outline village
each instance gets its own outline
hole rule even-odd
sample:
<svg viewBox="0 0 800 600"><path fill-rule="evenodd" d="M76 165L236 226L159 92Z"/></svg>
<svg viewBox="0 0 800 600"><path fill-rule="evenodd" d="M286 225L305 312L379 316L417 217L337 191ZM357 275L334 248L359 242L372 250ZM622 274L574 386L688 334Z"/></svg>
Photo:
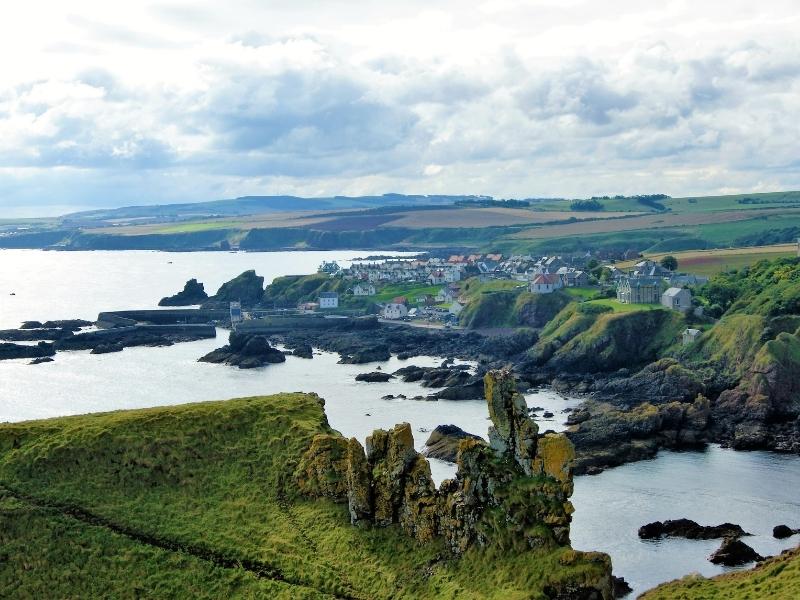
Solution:
<svg viewBox="0 0 800 600"><path fill-rule="evenodd" d="M597 260L589 254L573 256L506 256L491 253L408 259L392 259L381 262L357 262L344 269L335 262L326 262L319 266L318 272L343 281L347 285L345 295L366 300L375 299L375 311L382 319L451 327L458 326L460 313L476 298L474 291L512 290L534 294L550 294L560 291L580 299L607 305L617 312L660 307L701 316L702 306L693 305L691 287L705 284L708 278L678 271L676 260L656 262L651 260L627 261L627 268L621 268L610 260ZM321 292L315 302L305 302L299 308L305 311L335 312L345 303L339 292ZM687 335L691 337L697 335L692 329ZM478 281L477 287L466 283ZM386 291L397 295L386 296Z"/></svg>

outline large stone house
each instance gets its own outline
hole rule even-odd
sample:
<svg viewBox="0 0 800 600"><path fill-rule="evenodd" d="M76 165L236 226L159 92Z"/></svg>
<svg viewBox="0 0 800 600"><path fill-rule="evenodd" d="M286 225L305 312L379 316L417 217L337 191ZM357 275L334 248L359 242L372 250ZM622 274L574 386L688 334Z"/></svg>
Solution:
<svg viewBox="0 0 800 600"><path fill-rule="evenodd" d="M690 310L692 298L691 293L688 289L676 287L670 287L661 295L661 304L666 307L675 310L686 312Z"/></svg>
<svg viewBox="0 0 800 600"><path fill-rule="evenodd" d="M622 303L631 304L644 304L659 303L661 296L661 279L653 277L626 277L619 280L617 288L617 300Z"/></svg>

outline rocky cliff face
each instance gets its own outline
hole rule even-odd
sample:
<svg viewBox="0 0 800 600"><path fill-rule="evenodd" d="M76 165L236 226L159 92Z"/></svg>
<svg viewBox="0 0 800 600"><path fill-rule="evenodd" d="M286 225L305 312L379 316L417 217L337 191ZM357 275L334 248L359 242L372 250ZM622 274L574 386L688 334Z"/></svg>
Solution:
<svg viewBox="0 0 800 600"><path fill-rule="evenodd" d="M443 482L438 491L432 481L429 462L415 450L410 424L403 423L388 431L378 430L368 437L365 450L357 440L335 435L317 436L301 462L296 474L300 488L310 495L332 497L348 502L352 524L397 525L421 543L441 538L453 554L460 555L472 546L526 549L543 546L568 544L572 507L569 498L573 490L571 463L575 456L573 446L565 436L551 433L540 435L536 424L529 416L524 399L517 391L513 376L508 371L490 371L485 377L485 394L493 424L490 430L490 444L474 439L464 439L459 444L456 478Z"/></svg>
<svg viewBox="0 0 800 600"><path fill-rule="evenodd" d="M201 304L208 300L208 296L204 289L204 285L193 278L187 281L183 289L173 296L162 298L159 302L159 306L188 306L197 304Z"/></svg>
<svg viewBox="0 0 800 600"><path fill-rule="evenodd" d="M787 333L780 333L776 339L768 341L758 352L748 372L736 388L722 392L713 406L714 428L716 436L738 449L769 448L783 451L800 452L800 337Z"/></svg>
<svg viewBox="0 0 800 600"><path fill-rule="evenodd" d="M233 279L223 284L214 296L210 297L202 306L209 308L220 307L227 307L228 303L235 301L241 302L243 306L254 306L261 302L264 291L264 277L258 276L254 270L250 270L244 272Z"/></svg>

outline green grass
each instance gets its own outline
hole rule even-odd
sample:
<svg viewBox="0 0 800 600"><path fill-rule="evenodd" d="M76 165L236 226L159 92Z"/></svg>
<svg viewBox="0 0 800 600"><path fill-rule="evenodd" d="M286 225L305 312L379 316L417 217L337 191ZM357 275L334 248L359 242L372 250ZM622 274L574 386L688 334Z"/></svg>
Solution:
<svg viewBox="0 0 800 600"><path fill-rule="evenodd" d="M800 597L800 551L795 550L790 553L772 558L751 570L729 573L708 579L698 575L690 575L680 580L664 584L640 596L640 600L759 600L763 599L778 600L795 600Z"/></svg>
<svg viewBox="0 0 800 600"><path fill-rule="evenodd" d="M151 233L160 234L165 234L188 233L224 229L235 229L244 226L246 222L240 221L197 221L171 225L166 225L152 231Z"/></svg>
<svg viewBox="0 0 800 600"><path fill-rule="evenodd" d="M474 549L458 560L447 559L441 542L420 546L394 527L367 529L351 527L345 505L300 497L294 483L294 469L315 433L329 431L321 404L310 394L279 395L0 425L0 589L14 597L281 598L543 598L543 586L556 580L597 577L603 567L566 548L512 553ZM242 565L257 565L265 576L260 577ZM93 516L91 523L75 514ZM224 557L225 564L208 558Z"/></svg>
<svg viewBox="0 0 800 600"><path fill-rule="evenodd" d="M617 313L626 313L653 310L662 309L663 307L659 304L639 304L635 303L631 304L626 303L622 303L613 298L606 298L587 301L587 304L606 307Z"/></svg>
<svg viewBox="0 0 800 600"><path fill-rule="evenodd" d="M573 287L563 288L563 291L570 296L587 300L595 297L599 291L599 288L595 287L587 287L583 288Z"/></svg>
<svg viewBox="0 0 800 600"><path fill-rule="evenodd" d="M425 283L398 283L396 284L376 285L376 296L369 297L375 302L379 302L383 303L388 302L397 297L404 296L410 304L417 304L416 299L421 296L430 295L435 297L444 286L445 288L447 284L436 285L432 286Z"/></svg>

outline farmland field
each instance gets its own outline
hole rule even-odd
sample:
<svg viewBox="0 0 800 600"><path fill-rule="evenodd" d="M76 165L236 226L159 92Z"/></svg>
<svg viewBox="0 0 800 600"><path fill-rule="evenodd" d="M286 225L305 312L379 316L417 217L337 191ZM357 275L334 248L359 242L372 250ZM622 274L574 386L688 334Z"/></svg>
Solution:
<svg viewBox="0 0 800 600"><path fill-rule="evenodd" d="M684 271L699 275L708 276L731 269L736 269L753 264L760 260L772 260L778 258L797 256L797 244L780 244L779 245L742 248L735 248L691 251L670 253L678 259L679 271ZM646 258L657 261L664 257L666 253L653 254L645 253ZM631 266L635 261L627 261L618 265L621 269Z"/></svg>
<svg viewBox="0 0 800 600"><path fill-rule="evenodd" d="M599 219L603 220L618 217L623 217L637 214L632 212L612 212L598 211L576 212L567 210L555 211L535 211L526 209L506 208L463 208L456 210L434 210L416 211L399 213L400 217L393 221L390 226L415 229L436 227L440 228L479 227L491 227L528 224L544 224L571 219Z"/></svg>
<svg viewBox="0 0 800 600"><path fill-rule="evenodd" d="M592 221L553 225L545 227L533 227L515 234L511 237L524 239L535 238L548 238L603 233L704 225L728 223L739 221L747 221L776 214L772 210L766 209L742 211L726 211L714 213L688 213L684 214L662 213L638 216L622 219ZM782 219L787 216L800 217L800 209L782 211Z"/></svg>

